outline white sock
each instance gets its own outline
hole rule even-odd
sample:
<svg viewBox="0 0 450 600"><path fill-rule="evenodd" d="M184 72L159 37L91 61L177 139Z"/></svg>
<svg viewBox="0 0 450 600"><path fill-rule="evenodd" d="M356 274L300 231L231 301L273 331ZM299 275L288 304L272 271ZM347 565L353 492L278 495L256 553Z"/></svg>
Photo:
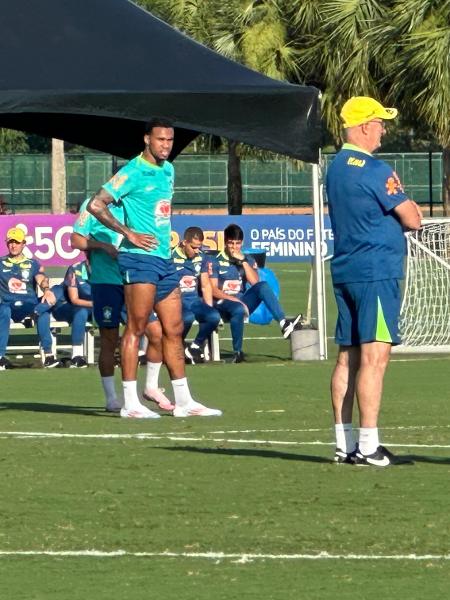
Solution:
<svg viewBox="0 0 450 600"><path fill-rule="evenodd" d="M83 346L82 344L80 345L73 345L72 348L72 358L76 357L77 356L83 356Z"/></svg>
<svg viewBox="0 0 450 600"><path fill-rule="evenodd" d="M281 328L282 328L286 321L286 320L284 317L280 322L279 320L279 324Z"/></svg>
<svg viewBox="0 0 450 600"><path fill-rule="evenodd" d="M106 402L117 400L117 396L115 388L115 380L114 376L110 376L104 377L102 375L101 380L105 396Z"/></svg>
<svg viewBox="0 0 450 600"><path fill-rule="evenodd" d="M159 385L159 375L162 364L162 362L157 363L147 362L146 373L146 378L145 389L147 390L154 389L158 389Z"/></svg>
<svg viewBox="0 0 450 600"><path fill-rule="evenodd" d="M377 449L379 445L379 441L378 428L360 428L359 433L359 449L360 453L366 456L374 453Z"/></svg>
<svg viewBox="0 0 450 600"><path fill-rule="evenodd" d="M194 402L190 392L188 385L187 378L185 377L181 379L172 380L172 384L174 393L174 400L176 406L186 406L190 402Z"/></svg>
<svg viewBox="0 0 450 600"><path fill-rule="evenodd" d="M133 381L124 381L122 382L124 394L124 408L128 410L133 409L137 406L141 405L137 392L137 380Z"/></svg>
<svg viewBox="0 0 450 600"><path fill-rule="evenodd" d="M191 348L195 349L199 349L200 347L199 345L194 342L193 341L190 345Z"/></svg>
<svg viewBox="0 0 450 600"><path fill-rule="evenodd" d="M344 423L342 424L335 424L336 447L347 453L351 453L355 450L356 446L353 433L352 423Z"/></svg>

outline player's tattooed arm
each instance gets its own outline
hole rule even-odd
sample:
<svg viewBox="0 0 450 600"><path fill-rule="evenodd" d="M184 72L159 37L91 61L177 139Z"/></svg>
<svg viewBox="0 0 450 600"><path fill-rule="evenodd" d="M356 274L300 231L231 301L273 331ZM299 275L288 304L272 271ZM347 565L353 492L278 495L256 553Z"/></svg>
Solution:
<svg viewBox="0 0 450 600"><path fill-rule="evenodd" d="M137 247L141 248L148 251L157 247L158 243L155 237L149 234L135 232L124 225L117 220L108 209L108 205L112 203L115 199L102 187L91 199L87 206L87 210L99 221L108 228L121 234L131 243Z"/></svg>
<svg viewBox="0 0 450 600"><path fill-rule="evenodd" d="M108 205L114 202L114 198L102 187L90 200L87 206L87 210L99 221L104 225L110 229L125 236L131 231L113 216L108 207Z"/></svg>

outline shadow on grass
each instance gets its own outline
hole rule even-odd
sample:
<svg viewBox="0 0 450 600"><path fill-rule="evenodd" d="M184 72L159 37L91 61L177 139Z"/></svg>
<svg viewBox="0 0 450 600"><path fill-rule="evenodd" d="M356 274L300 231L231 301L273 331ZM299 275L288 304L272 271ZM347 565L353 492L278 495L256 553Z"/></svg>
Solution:
<svg viewBox="0 0 450 600"><path fill-rule="evenodd" d="M106 412L102 407L96 406L79 406L59 404L55 404L36 402L6 402L0 401L0 410L12 410L36 412L76 414L94 416L109 416L115 414Z"/></svg>
<svg viewBox="0 0 450 600"><path fill-rule="evenodd" d="M450 465L450 457L438 457L432 456L412 455L408 455L406 457L414 462L420 463L418 462L433 464Z"/></svg>
<svg viewBox="0 0 450 600"><path fill-rule="evenodd" d="M242 456L277 459L328 464L335 464L333 460L324 457L281 452L273 450L211 448L204 448L192 446L187 446L167 447L159 447L165 450L173 451L190 452L215 455L238 456ZM396 466L412 466L418 462L440 465L450 465L450 457L439 457L415 455L402 455L399 459L405 462L399 462ZM359 469L362 467L354 467L351 465L336 465L340 468L347 469Z"/></svg>
<svg viewBox="0 0 450 600"><path fill-rule="evenodd" d="M285 363L292 362L291 358L287 357L282 357L279 355L264 353L257 353L253 352L249 353L244 352L244 360L241 364L261 364L269 360L273 361L274 360L281 363ZM221 353L221 360L226 363L231 363L235 354L225 351Z"/></svg>
<svg viewBox="0 0 450 600"><path fill-rule="evenodd" d="M333 462L329 459L323 457L307 455L282 452L271 450L243 449L208 448L204 448L191 446L178 446L176 447L159 447L162 449L171 451L192 452L205 454L233 456L241 456L265 458L309 462L329 464Z"/></svg>

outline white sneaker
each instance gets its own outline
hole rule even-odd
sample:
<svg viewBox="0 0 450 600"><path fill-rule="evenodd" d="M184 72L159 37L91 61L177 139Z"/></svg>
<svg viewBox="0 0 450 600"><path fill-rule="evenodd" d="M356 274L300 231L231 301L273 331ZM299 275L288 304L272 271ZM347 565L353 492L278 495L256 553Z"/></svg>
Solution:
<svg viewBox="0 0 450 600"><path fill-rule="evenodd" d="M202 417L211 416L221 416L222 412L221 410L209 408L195 401L193 401L184 406L175 406L173 413L173 417L181 417L204 416Z"/></svg>
<svg viewBox="0 0 450 600"><path fill-rule="evenodd" d="M152 418L153 419L159 419L160 415L144 406L139 404L130 409L122 408L120 410L120 416L123 418L148 419Z"/></svg>
<svg viewBox="0 0 450 600"><path fill-rule="evenodd" d="M118 399L109 399L106 404L105 409L106 412L117 413L119 413L123 405Z"/></svg>

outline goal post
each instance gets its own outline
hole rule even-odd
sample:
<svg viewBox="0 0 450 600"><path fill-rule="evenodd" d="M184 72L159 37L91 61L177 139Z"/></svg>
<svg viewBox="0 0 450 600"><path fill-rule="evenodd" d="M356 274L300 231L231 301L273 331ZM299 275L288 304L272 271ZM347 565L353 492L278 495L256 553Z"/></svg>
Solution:
<svg viewBox="0 0 450 600"><path fill-rule="evenodd" d="M436 353L450 353L450 217L423 221L421 230L406 233L407 245L406 270L400 319L400 332L402 344L393 348L393 352Z"/></svg>

